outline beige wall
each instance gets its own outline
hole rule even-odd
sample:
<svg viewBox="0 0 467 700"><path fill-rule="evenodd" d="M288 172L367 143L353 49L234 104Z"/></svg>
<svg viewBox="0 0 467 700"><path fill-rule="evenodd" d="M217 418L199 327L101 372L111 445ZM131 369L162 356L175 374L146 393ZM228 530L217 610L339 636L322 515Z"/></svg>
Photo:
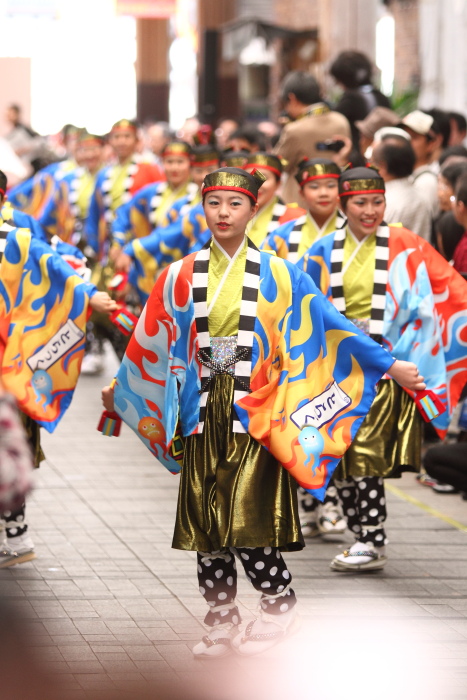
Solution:
<svg viewBox="0 0 467 700"><path fill-rule="evenodd" d="M366 53L373 59L375 54L375 25L377 18L377 0L275 0L276 23L296 29L302 29L308 27L318 28L321 51L321 61L328 62L344 49L357 49Z"/></svg>
<svg viewBox="0 0 467 700"><path fill-rule="evenodd" d="M467 115L467 48L466 44L467 28L467 4L458 0L419 0L419 26L421 77L421 88L419 98L420 109L429 109L434 106L450 111L457 111Z"/></svg>
<svg viewBox="0 0 467 700"><path fill-rule="evenodd" d="M277 24L299 30L303 29L303 27L318 27L320 16L320 0L275 0L275 16L274 20Z"/></svg>
<svg viewBox="0 0 467 700"><path fill-rule="evenodd" d="M419 35L419 5L418 0L407 0L403 3L398 0L392 0L389 5L389 9L395 19L395 92L400 93L418 85L420 78Z"/></svg>
<svg viewBox="0 0 467 700"><path fill-rule="evenodd" d="M7 126L4 116L6 108L10 103L16 103L20 105L23 111L23 119L26 124L30 124L31 96L31 58L4 58L0 57L0 72L1 80L0 103L0 136L7 130Z"/></svg>
<svg viewBox="0 0 467 700"><path fill-rule="evenodd" d="M314 28L318 29L318 54L314 56L312 69L325 91L334 90L334 81L328 77L328 69L330 64L341 50L352 49L363 51L373 60L375 56L375 27L377 19L378 0L275 0L275 23L295 29Z"/></svg>

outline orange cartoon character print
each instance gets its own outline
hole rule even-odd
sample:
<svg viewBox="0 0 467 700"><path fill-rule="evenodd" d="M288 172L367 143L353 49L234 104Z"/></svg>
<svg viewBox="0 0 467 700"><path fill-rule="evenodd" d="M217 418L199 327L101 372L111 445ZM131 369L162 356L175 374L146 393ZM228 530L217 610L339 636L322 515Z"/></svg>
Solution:
<svg viewBox="0 0 467 700"><path fill-rule="evenodd" d="M151 450L157 457L158 453L158 447L163 450L164 456L168 455L165 448L165 431L161 422L153 417L148 416L141 418L138 424L138 431L142 437L146 438L149 441Z"/></svg>

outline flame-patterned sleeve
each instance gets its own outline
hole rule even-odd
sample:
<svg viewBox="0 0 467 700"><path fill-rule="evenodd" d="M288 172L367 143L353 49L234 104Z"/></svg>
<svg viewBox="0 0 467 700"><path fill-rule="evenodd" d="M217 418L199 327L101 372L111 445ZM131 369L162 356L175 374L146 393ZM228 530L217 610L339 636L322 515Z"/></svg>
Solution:
<svg viewBox="0 0 467 700"><path fill-rule="evenodd" d="M24 229L14 229L9 233L1 266L0 301L0 344L2 351L2 379L6 388L14 395L23 411L50 432L54 430L71 401L78 377L84 352L87 311L90 288L57 253L46 244L31 236L30 232Z"/></svg>
<svg viewBox="0 0 467 700"><path fill-rule="evenodd" d="M310 278L291 264L264 253L262 264L269 264L271 275L261 271L262 282L258 302L258 318L253 349L252 393L238 402L240 420L251 435L271 451L281 464L291 472L300 484L321 499L334 469L351 442L370 407L376 393L376 384L393 363L395 359L385 350L358 330L327 301ZM304 430L315 431L317 440L322 446L312 470L306 457Z"/></svg>

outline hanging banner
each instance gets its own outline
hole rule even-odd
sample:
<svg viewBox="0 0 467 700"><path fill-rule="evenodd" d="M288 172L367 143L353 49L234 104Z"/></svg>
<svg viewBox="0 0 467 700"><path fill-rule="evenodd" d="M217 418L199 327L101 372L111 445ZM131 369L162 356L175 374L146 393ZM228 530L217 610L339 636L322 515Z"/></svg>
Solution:
<svg viewBox="0 0 467 700"><path fill-rule="evenodd" d="M176 12L177 0L116 0L116 12L120 15L128 15L139 18L165 19L173 16Z"/></svg>

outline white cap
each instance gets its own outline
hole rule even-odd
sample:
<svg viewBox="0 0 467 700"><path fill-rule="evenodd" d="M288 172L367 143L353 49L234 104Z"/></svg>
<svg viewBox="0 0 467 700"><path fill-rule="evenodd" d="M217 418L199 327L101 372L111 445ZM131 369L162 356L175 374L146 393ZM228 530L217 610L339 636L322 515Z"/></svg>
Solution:
<svg viewBox="0 0 467 700"><path fill-rule="evenodd" d="M415 110L407 115L402 119L402 124L418 134L424 135L428 135L433 125L434 120L432 116L425 113L419 110Z"/></svg>
<svg viewBox="0 0 467 700"><path fill-rule="evenodd" d="M397 127L387 126L388 127L383 127L376 132L374 136L374 141L378 141L382 140L386 137L393 136L397 136L402 137L408 141L410 141L410 137L408 133L402 129Z"/></svg>

